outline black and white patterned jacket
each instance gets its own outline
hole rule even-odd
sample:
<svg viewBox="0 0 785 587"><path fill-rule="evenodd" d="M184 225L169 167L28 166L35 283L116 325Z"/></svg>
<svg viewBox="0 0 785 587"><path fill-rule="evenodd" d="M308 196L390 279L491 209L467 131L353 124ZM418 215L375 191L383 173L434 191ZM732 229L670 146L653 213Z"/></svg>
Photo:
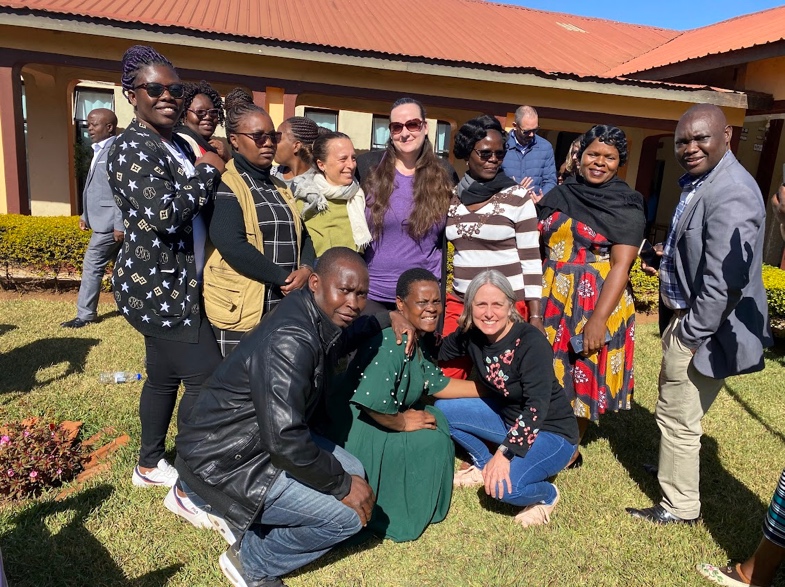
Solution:
<svg viewBox="0 0 785 587"><path fill-rule="evenodd" d="M114 295L120 311L134 328L146 336L197 343L201 318L200 295L194 251L193 218L198 214L204 214L212 203L212 197L220 181L220 175L214 167L204 164L196 165L197 176L190 178L165 145L160 137L135 119L114 143L110 150L107 169L115 200L122 213L125 230L124 242L115 264L112 280ZM173 139L188 153L178 137L174 134Z"/></svg>

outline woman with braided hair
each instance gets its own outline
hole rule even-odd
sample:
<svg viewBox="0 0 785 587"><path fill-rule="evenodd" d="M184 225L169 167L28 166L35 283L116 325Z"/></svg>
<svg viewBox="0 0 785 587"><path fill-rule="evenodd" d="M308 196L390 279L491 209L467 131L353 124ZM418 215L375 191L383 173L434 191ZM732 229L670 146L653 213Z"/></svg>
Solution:
<svg viewBox="0 0 785 587"><path fill-rule="evenodd" d="M108 161L109 180L125 226L124 243L115 262L112 283L119 310L134 328L144 335L147 377L140 396L141 446L139 461L131 477L135 487L174 486L178 473L164 458L165 440L181 382L186 386L178 414L187 414L204 382L222 360L213 333L201 310L201 285L207 227L204 217L209 210L224 162L213 152L206 152L192 163L187 154L188 146L173 130L182 115L184 87L170 61L150 47L137 45L126 50L122 60L122 84L124 93L134 110L135 117L111 148Z"/></svg>
<svg viewBox="0 0 785 587"><path fill-rule="evenodd" d="M233 350L243 334L258 324L264 314L272 309L287 294L305 285L315 258L314 247L301 219L291 191L284 182L272 175L271 168L281 136L266 111L253 103L252 95L238 87L226 96L226 126L228 138L233 150L232 160L227 164L216 198L211 224L205 275L205 308L224 356Z"/></svg>
<svg viewBox="0 0 785 587"><path fill-rule="evenodd" d="M325 132L311 119L301 116L295 116L287 119L279 125L278 130L282 137L277 147L275 160L279 165L273 168L273 175L286 183L293 193L296 191L296 182L299 177L311 169L313 162L313 144L320 134L320 130Z"/></svg>
<svg viewBox="0 0 785 587"><path fill-rule="evenodd" d="M190 146L196 158L208 151L216 152L225 162L231 158L224 142L213 137L216 128L223 125L225 117L221 96L208 82L201 80L198 84L188 83L184 84L185 88L183 109L180 126L175 130Z"/></svg>

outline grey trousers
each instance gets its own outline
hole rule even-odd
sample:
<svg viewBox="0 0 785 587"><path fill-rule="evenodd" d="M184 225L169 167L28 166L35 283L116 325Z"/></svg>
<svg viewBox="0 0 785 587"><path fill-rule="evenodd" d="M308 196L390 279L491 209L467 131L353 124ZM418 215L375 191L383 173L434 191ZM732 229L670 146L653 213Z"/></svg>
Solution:
<svg viewBox="0 0 785 587"><path fill-rule="evenodd" d="M115 242L113 232L105 233L93 232L86 251L83 264L82 277L77 300L77 318L87 321L94 321L97 317L97 307L102 280L107 264L116 257L122 242Z"/></svg>
<svg viewBox="0 0 785 587"><path fill-rule="evenodd" d="M701 508L699 488L700 470L699 456L702 432L701 420L716 398L724 383L724 379L714 379L701 374L692 365L692 352L673 334L682 318L674 315L662 336L662 346L663 354L659 379L659 395L655 411L655 418L661 433L658 479L663 496L661 506L671 513L683 519L693 519L699 517Z"/></svg>

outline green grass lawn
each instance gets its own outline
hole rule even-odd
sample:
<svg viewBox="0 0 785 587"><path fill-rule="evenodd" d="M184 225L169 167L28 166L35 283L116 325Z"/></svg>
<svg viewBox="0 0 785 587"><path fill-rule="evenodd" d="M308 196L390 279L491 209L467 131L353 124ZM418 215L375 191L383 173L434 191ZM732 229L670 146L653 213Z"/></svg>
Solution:
<svg viewBox="0 0 785 587"><path fill-rule="evenodd" d="M375 541L356 548L339 549L285 580L291 586L418 586L425 585L492 586L698 586L704 583L694 570L695 563L744 559L760 540L760 523L785 461L785 349L768 353L765 372L731 379L705 419L702 464L703 523L695 527L656 527L627 517L624 506L649 506L658 496L656 481L644 473L640 464L657 460L658 432L653 416L660 351L655 324L639 325L636 364L636 403L631 411L603 416L600 425L590 428L583 448L585 467L558 475L556 482L563 497L549 525L525 530L511 522L515 509L497 505L470 489L457 490L447 520L429 528L419 541L403 544ZM130 483L140 435L137 408L141 383L101 386L97 378L102 370L143 370L143 340L109 305L101 305L102 323L76 331L61 329L59 323L74 316L74 301L39 301L28 297L0 302L0 423L33 415L84 421L86 436L108 425L129 434L133 441L117 453L112 469L60 503L50 495L24 504L0 506L0 545L12 587L81 586L228 586L216 562L225 545L217 533L197 530L163 509L164 489L135 489ZM785 587L782 572L777 586Z"/></svg>

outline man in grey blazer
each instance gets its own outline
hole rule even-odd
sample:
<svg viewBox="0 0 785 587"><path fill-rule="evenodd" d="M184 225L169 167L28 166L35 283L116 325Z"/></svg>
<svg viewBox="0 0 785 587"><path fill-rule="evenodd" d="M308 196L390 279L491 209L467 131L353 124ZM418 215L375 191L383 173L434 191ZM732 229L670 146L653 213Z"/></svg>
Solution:
<svg viewBox="0 0 785 587"><path fill-rule="evenodd" d="M109 184L106 165L109 149L116 137L117 118L111 110L101 108L90 111L87 118L87 131L93 143L94 153L83 194L83 213L79 221L80 230L94 230L84 257L81 283L77 301L77 317L60 325L69 328L80 328L97 320L97 307L102 280L107 263L115 258L123 239L122 215L115 203L112 191Z"/></svg>
<svg viewBox="0 0 785 587"><path fill-rule="evenodd" d="M762 280L762 250L765 227L765 203L757 184L730 151L731 129L719 107L701 103L689 109L679 120L675 134L676 159L687 172L680 180L682 191L665 243L659 272L661 301L660 310L667 322L662 333L663 352L655 417L661 433L658 478L663 497L659 504L645 509L626 508L632 516L657 523L695 523L700 517L699 462L702 418L715 399L728 376L754 372L764 369L763 349L773 344L768 323L767 299Z"/></svg>

